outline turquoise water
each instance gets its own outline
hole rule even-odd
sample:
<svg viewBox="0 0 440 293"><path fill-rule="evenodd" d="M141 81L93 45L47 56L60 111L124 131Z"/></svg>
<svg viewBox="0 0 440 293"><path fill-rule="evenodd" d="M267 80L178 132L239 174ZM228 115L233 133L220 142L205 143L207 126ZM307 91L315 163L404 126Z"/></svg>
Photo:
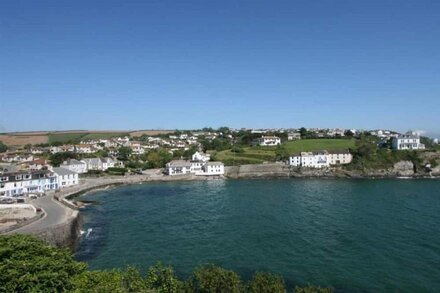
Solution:
<svg viewBox="0 0 440 293"><path fill-rule="evenodd" d="M348 292L395 291L408 292L440 291L440 180L329 180L295 179L291 180L220 180L191 182L153 183L120 187L87 195L83 199L99 201L97 205L89 206L84 210L85 224L83 230L92 229L81 241L76 255L78 259L87 261L92 269L124 268L127 264L145 268L159 261L173 265L179 277L187 277L197 265L211 262L237 271L246 279L256 271L269 271L282 275L290 286L297 284L303 285L308 283L334 287L337 291Z"/></svg>

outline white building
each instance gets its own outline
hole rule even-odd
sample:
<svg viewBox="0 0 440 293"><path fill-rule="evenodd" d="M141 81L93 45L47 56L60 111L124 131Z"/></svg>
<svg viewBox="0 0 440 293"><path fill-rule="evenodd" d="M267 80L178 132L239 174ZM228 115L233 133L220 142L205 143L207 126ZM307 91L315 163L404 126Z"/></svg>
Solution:
<svg viewBox="0 0 440 293"><path fill-rule="evenodd" d="M88 172L87 171L87 166L85 162L79 161L75 159L70 159L62 163L59 167L68 169L72 171L80 174Z"/></svg>
<svg viewBox="0 0 440 293"><path fill-rule="evenodd" d="M345 151L329 151L328 154L328 160L330 165L338 165L347 164L351 163L353 159L353 155L347 150Z"/></svg>
<svg viewBox="0 0 440 293"><path fill-rule="evenodd" d="M209 175L207 176L214 175L224 175L224 164L221 162L215 161L211 161L213 162L206 162L206 164L202 167L203 173L199 174L195 174L198 175Z"/></svg>
<svg viewBox="0 0 440 293"><path fill-rule="evenodd" d="M165 171L166 174L171 175L177 175L190 174L191 172L191 164L189 161L183 160L173 160L166 164Z"/></svg>
<svg viewBox="0 0 440 293"><path fill-rule="evenodd" d="M294 140L300 140L301 138L301 134L298 132L291 132L293 133L288 133L288 139L289 141Z"/></svg>
<svg viewBox="0 0 440 293"><path fill-rule="evenodd" d="M351 154L347 151L334 151L330 152L326 151L318 151L316 152L301 152L300 154L294 155L289 158L289 165L298 167L321 168L328 167L331 165L336 165L347 164L351 163L353 158Z"/></svg>
<svg viewBox="0 0 440 293"><path fill-rule="evenodd" d="M266 146L274 146L279 145L281 144L281 140L279 137L275 136L263 136L260 138L254 139L252 143L253 145Z"/></svg>
<svg viewBox="0 0 440 293"><path fill-rule="evenodd" d="M78 184L79 180L78 177L78 173L69 170L64 168L56 167L52 169L57 179L58 187L61 188L72 186Z"/></svg>
<svg viewBox="0 0 440 293"><path fill-rule="evenodd" d="M195 161L199 161L206 162L210 160L210 154L206 154L202 152L195 152L192 156L192 160Z"/></svg>
<svg viewBox="0 0 440 293"><path fill-rule="evenodd" d="M210 158L210 154L205 154L201 152L197 152L192 155L192 161L180 160L174 160L166 164L165 173L169 175L189 174L206 176L215 175L224 175L224 166L222 162L209 162Z"/></svg>
<svg viewBox="0 0 440 293"><path fill-rule="evenodd" d="M57 178L53 172L46 170L41 170L37 171L21 171L17 172L7 173L0 174L0 196L18 196L25 195L31 193L42 193L48 190L54 190L58 188Z"/></svg>
<svg viewBox="0 0 440 293"><path fill-rule="evenodd" d="M405 135L401 135L392 138L392 148L396 150L416 150L425 149L425 145L421 143L420 142L420 137L410 134L403 134Z"/></svg>

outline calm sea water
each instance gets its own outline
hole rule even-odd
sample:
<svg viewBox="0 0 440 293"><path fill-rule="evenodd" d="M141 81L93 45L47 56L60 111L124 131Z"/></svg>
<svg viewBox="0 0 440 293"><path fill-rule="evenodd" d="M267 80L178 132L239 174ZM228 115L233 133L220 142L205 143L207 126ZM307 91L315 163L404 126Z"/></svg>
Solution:
<svg viewBox="0 0 440 293"><path fill-rule="evenodd" d="M86 195L83 199L98 201L96 205L87 207L83 212L85 223L83 230L93 229L84 234L76 255L78 259L87 261L92 269L124 268L127 264L145 268L159 261L173 265L179 277L187 277L198 264L213 263L238 271L246 280L256 271L269 271L282 275L289 285L309 283L332 287L343 292L401 291L408 292L440 291L440 180L310 180L294 179L290 180L220 180L191 182L153 183L121 187Z"/></svg>

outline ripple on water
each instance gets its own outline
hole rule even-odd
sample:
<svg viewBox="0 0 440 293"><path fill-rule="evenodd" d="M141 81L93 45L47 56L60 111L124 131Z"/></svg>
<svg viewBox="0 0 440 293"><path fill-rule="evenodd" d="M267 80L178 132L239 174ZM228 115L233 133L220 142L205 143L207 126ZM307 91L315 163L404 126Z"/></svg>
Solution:
<svg viewBox="0 0 440 293"><path fill-rule="evenodd" d="M87 194L85 199L98 201L102 204L85 207L85 224L82 230L93 229L87 238L83 236L76 255L78 259L88 261L91 268L102 269L137 265L145 268L160 260L173 265L180 276L187 277L196 265L211 262L236 270L246 278L259 269L283 275L289 285L311 283L334 287L341 291L437 291L440 287L440 232L438 226L440 219L440 181L426 180L241 180L234 181L214 180L195 182L156 183L128 186Z"/></svg>

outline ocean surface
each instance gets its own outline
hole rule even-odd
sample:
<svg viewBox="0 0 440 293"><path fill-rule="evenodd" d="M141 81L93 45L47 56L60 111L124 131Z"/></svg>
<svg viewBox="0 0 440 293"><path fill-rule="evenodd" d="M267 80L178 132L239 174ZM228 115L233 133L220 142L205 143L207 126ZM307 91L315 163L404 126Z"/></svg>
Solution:
<svg viewBox="0 0 440 293"><path fill-rule="evenodd" d="M99 191L82 196L83 200L97 201L82 211L85 222L83 235L76 254L77 259L88 262L91 269L125 268L129 264L145 269L159 261L173 266L179 277L186 278L198 264L213 263L236 271L246 280L256 271L269 271L283 276L289 286L311 284L330 286L341 292L375 292L379 291L406 292L440 292L440 180L373 180L273 179L267 180L222 180L140 184Z"/></svg>

